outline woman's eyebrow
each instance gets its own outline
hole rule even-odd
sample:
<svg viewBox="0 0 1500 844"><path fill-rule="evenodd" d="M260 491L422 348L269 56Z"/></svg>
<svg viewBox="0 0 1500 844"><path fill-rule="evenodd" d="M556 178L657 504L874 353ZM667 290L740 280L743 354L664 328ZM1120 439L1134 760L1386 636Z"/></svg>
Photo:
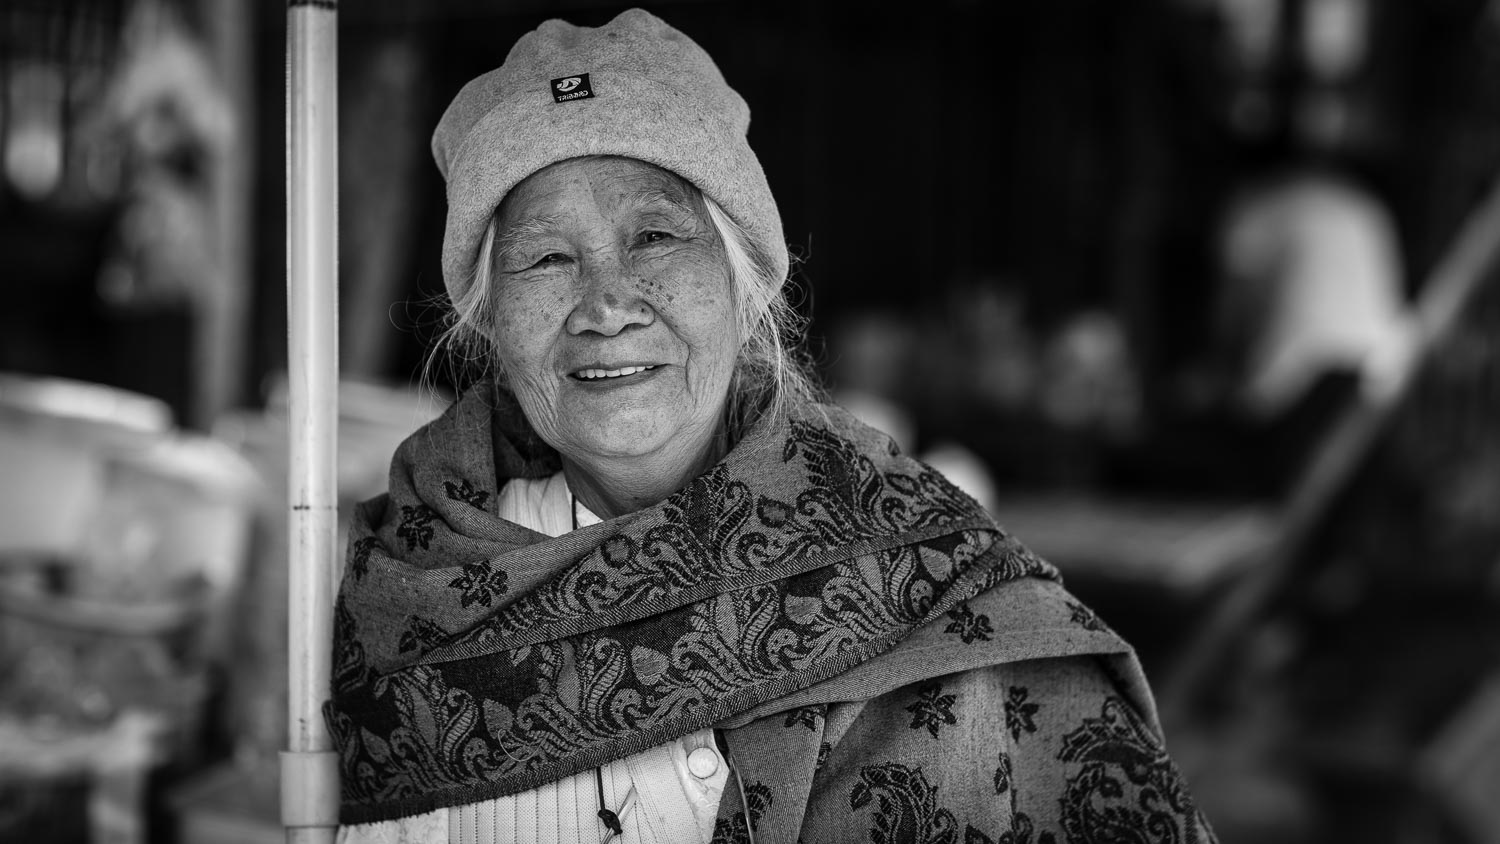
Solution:
<svg viewBox="0 0 1500 844"><path fill-rule="evenodd" d="M655 206L666 205L683 213L695 215L697 212L686 194L682 191L657 188L643 188L630 192L626 195L630 202L638 208L647 209Z"/></svg>
<svg viewBox="0 0 1500 844"><path fill-rule="evenodd" d="M561 222L561 215L538 215L529 217L507 224L495 237L494 249L496 256L503 259L511 257L529 241L557 232Z"/></svg>

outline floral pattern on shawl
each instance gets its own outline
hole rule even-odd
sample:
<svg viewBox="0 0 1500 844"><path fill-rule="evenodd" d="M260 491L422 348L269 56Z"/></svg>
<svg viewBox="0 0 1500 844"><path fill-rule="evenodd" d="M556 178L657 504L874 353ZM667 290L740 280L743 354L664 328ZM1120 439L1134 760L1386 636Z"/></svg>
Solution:
<svg viewBox="0 0 1500 844"><path fill-rule="evenodd" d="M939 620L982 590L1019 577L1055 577L1053 570L1004 535L973 502L926 465L898 456L886 438L837 411L805 408L777 427L756 428L719 464L656 507L551 540L495 517L488 478L530 472L503 438L491 445L488 394L475 392L403 445L393 462L390 495L361 507L351 532L352 575L341 584L335 637L336 681L327 716L341 755L344 822L377 820L518 792L692 732L839 674L889 649L918 628Z"/></svg>
<svg viewBox="0 0 1500 844"><path fill-rule="evenodd" d="M751 817L756 840L813 844L1098 844L1211 844L1215 840L1144 708L1150 701L1136 698L1113 681L1112 670L1131 671L1129 661L1117 658L1110 671L1099 658L1075 656L1000 664L924 680L863 700L829 705L809 729L786 730L784 716L774 715L728 732L725 740L745 779L761 785L760 810ZM1016 690L1025 688L1037 729L1017 741L996 717ZM909 718L911 700L944 698L945 725L938 736ZM713 844L748 840L736 802L727 800L720 804L720 825Z"/></svg>

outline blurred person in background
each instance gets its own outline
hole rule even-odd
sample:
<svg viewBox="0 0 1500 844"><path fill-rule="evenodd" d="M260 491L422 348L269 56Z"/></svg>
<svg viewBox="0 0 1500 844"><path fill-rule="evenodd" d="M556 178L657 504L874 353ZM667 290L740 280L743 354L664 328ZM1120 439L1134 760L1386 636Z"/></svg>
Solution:
<svg viewBox="0 0 1500 844"><path fill-rule="evenodd" d="M1264 420L1287 414L1331 373L1350 373L1372 396L1389 394L1412 352L1412 329L1394 223L1382 205L1358 184L1326 170L1300 168L1251 182L1229 203L1220 237L1224 279L1216 309L1217 336L1223 341L1218 357L1233 370L1225 379L1232 394L1225 399L1252 419Z"/></svg>
<svg viewBox="0 0 1500 844"><path fill-rule="evenodd" d="M782 296L789 262L776 203L746 138L750 112L697 44L652 15L634 9L595 29L550 20L515 44L502 66L465 85L439 124L432 145L449 190L443 273L454 309L448 343L460 359L489 365L443 417L411 436L395 453L388 492L357 510L336 613L334 693L327 714L341 754L343 842L552 841L1018 841L1213 840L1164 746L1148 689L1129 647L1059 585L1055 570L1004 533L969 496L836 406L822 404L799 364L793 318Z"/></svg>

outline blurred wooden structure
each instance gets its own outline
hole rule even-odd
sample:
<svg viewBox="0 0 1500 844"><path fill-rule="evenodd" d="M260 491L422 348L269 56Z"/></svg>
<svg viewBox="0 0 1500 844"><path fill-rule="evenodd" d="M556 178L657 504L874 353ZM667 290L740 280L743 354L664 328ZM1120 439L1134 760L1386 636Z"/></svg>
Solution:
<svg viewBox="0 0 1500 844"><path fill-rule="evenodd" d="M1500 768L1500 671L1492 671L1477 693L1443 728L1423 752L1417 763L1417 784L1427 799L1437 806L1475 844L1500 844Z"/></svg>
<svg viewBox="0 0 1500 844"><path fill-rule="evenodd" d="M1422 287L1416 310L1417 326L1414 355L1388 393L1366 395L1340 418L1294 482L1276 517L1275 539L1245 568L1245 575L1217 603L1185 640L1189 643L1159 689L1160 701L1168 720L1185 714L1257 619L1302 569L1306 545L1410 392L1431 350L1449 333L1485 284L1493 283L1500 274L1500 180L1496 181L1454 238L1449 250Z"/></svg>
<svg viewBox="0 0 1500 844"><path fill-rule="evenodd" d="M1366 395L1337 420L1294 481L1284 501L1206 504L1201 502L1118 498L1084 495L1003 501L996 518L1040 553L1061 565L1065 574L1083 583L1133 587L1169 597L1180 605L1207 600L1212 602L1180 640L1185 643L1170 671L1156 682L1165 719L1182 720L1261 614L1302 569L1305 547L1410 391L1427 354L1451 329L1482 286L1500 276L1500 186L1498 182L1454 239L1449 252L1424 285L1417 307L1418 330L1417 353L1393 390L1385 394Z"/></svg>

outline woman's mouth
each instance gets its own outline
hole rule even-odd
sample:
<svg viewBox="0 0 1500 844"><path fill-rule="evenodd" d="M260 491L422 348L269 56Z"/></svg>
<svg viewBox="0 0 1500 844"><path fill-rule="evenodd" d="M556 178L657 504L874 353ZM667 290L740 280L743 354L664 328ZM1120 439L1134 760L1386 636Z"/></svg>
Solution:
<svg viewBox="0 0 1500 844"><path fill-rule="evenodd" d="M624 366L616 369L598 368L585 368L571 373L570 378L581 381L599 381L622 378L657 369L657 365L646 365L644 366Z"/></svg>

